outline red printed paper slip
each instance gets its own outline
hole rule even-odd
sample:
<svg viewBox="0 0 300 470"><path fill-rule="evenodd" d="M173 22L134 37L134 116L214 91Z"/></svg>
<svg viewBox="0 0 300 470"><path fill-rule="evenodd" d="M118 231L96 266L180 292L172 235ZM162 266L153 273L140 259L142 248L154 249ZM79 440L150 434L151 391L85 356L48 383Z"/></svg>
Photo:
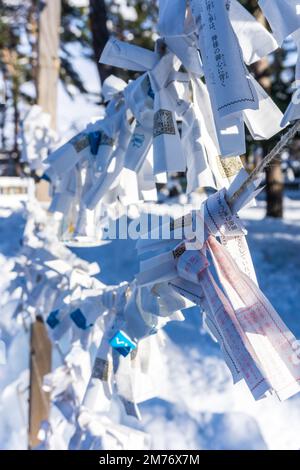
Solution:
<svg viewBox="0 0 300 470"><path fill-rule="evenodd" d="M225 237L221 237L221 241L222 245L226 247L226 248L233 258L238 265L241 270L257 284L258 284L256 275L255 271L248 246L248 244L245 235L237 236L231 238Z"/></svg>
<svg viewBox="0 0 300 470"><path fill-rule="evenodd" d="M210 333L218 343L220 347L226 363L228 367L231 372L234 384L238 383L239 381L243 379L243 375L239 368L238 362L234 356L234 353L230 350L229 346L224 343L221 332L218 327L215 320L211 314L209 307L205 306L205 302L203 302L204 311L203 316L204 323Z"/></svg>
<svg viewBox="0 0 300 470"><path fill-rule="evenodd" d="M184 251L178 259L177 262L177 269L179 276L191 282L198 283L199 281L199 276L202 271L206 269L209 265L208 261L205 255L200 251Z"/></svg>
<svg viewBox="0 0 300 470"><path fill-rule="evenodd" d="M210 233L219 237L222 243L227 249L238 265L256 284L257 280L248 245L245 236L246 231L243 227L241 222L237 215L233 214L226 200L226 192L224 188L223 190L219 191L208 198L205 203L204 213L205 215L205 222L208 227Z"/></svg>
<svg viewBox="0 0 300 470"><path fill-rule="evenodd" d="M242 309L236 312L239 321L250 340L260 361L263 365L265 373L277 394L282 400L288 397L290 393L296 393L300 390L297 384L294 380L286 366L284 361L278 361L277 357L274 353L274 347L269 340L269 336L274 335L274 338L278 337L278 343L283 342L282 336L277 334L276 328L272 326L272 324L266 321L264 318L260 319L260 305L255 305L247 309ZM282 377L286 375L290 376L288 387L282 386ZM286 342L283 343L279 349L282 358L286 346Z"/></svg>
<svg viewBox="0 0 300 470"><path fill-rule="evenodd" d="M252 347L259 361L261 368L271 384L279 399L283 400L300 391L300 362L295 353L298 343L295 337L282 320L278 314L253 281L242 272L230 255L214 238L210 237L208 242L221 283L234 308L236 317L249 343Z"/></svg>
<svg viewBox="0 0 300 470"><path fill-rule="evenodd" d="M216 284L210 272L207 269L200 274L201 285L212 317L215 324L222 339L222 346L230 356L233 363L236 365L237 373L241 372L249 388L255 399L259 399L263 397L270 388L270 385L262 374L257 365L255 355L251 349L246 347L247 342L244 334L235 316L234 311L225 296Z"/></svg>

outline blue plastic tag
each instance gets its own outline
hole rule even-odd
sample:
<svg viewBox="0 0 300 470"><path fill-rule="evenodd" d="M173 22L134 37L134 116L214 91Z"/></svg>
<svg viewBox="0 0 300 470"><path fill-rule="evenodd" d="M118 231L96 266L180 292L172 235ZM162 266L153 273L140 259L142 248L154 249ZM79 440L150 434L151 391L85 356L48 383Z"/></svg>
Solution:
<svg viewBox="0 0 300 470"><path fill-rule="evenodd" d="M77 309L71 313L70 316L72 320L73 320L77 327L83 330L85 330L92 326L93 326L93 324L87 325L86 318L80 309Z"/></svg>
<svg viewBox="0 0 300 470"><path fill-rule="evenodd" d="M123 356L125 357L136 348L136 344L122 331L120 329L113 337L110 341L110 345L116 350Z"/></svg>
<svg viewBox="0 0 300 470"><path fill-rule="evenodd" d="M46 181L50 183L51 183L51 179L50 178L47 174L48 173L44 173L41 177L41 179Z"/></svg>
<svg viewBox="0 0 300 470"><path fill-rule="evenodd" d="M56 311L52 311L47 318L46 322L50 327L50 328L54 329L59 323L59 321L57 317L59 313L59 310L54 310Z"/></svg>
<svg viewBox="0 0 300 470"><path fill-rule="evenodd" d="M93 155L97 155L101 139L101 132L99 131L93 131L95 132L90 132L88 136L89 137L89 141L91 152Z"/></svg>

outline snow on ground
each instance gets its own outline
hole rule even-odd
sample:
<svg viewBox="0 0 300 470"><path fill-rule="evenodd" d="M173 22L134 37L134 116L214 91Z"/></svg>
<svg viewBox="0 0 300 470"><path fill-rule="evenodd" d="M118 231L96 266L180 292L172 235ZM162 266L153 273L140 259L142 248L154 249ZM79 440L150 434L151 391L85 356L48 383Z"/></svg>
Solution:
<svg viewBox="0 0 300 470"><path fill-rule="evenodd" d="M185 312L186 319L185 323L173 323L168 326L167 357L169 387L167 392L162 392L161 397L144 403L141 407L143 422L133 424L151 435L153 449L300 449L300 395L282 403L271 397L256 403L244 384L232 385L231 378L218 347L202 329L201 316L197 307ZM285 219L281 221L264 219L264 202L260 200L256 208L248 209L242 214L249 232L248 238L261 287L291 329L300 339L300 322L298 304L300 289L300 194L294 193L285 199ZM7 366L0 367L0 388L1 392L0 407L0 448L21 448L26 446L25 432L26 412L25 400L27 375L26 368L26 352L28 336L23 334L9 353ZM133 241L117 240L110 244L94 248L74 250L82 257L100 262L102 270L99 276L105 283L116 283L132 278L137 271L138 264ZM7 274L9 266L18 249L24 223L21 206L0 201L0 291L4 291L9 281ZM14 385L5 389L6 384L14 381ZM158 373L157 381L161 380Z"/></svg>

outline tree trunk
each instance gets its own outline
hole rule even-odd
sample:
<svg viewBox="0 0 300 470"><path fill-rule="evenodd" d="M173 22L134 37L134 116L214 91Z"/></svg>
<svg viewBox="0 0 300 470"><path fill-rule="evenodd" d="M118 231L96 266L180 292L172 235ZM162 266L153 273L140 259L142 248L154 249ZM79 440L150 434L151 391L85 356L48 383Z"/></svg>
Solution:
<svg viewBox="0 0 300 470"><path fill-rule="evenodd" d="M277 158L266 170L266 184L267 206L266 215L270 217L281 218L283 217L283 203L284 181L281 165L281 159ZM269 95L271 95L272 89L271 73L268 58L265 58L253 64L252 69L256 79ZM254 14L258 21L267 27L267 22L260 9L256 6L254 7L252 1L252 9L255 8ZM262 145L265 156L270 148L270 142L266 142Z"/></svg>
<svg viewBox="0 0 300 470"><path fill-rule="evenodd" d="M13 79L12 90L13 111L14 131L14 140L13 149L14 153L17 157L17 160L19 160L19 148L18 144L19 130L19 117L20 117L19 113L18 102L20 90L19 85L19 78L16 72L16 74Z"/></svg>
<svg viewBox="0 0 300 470"><path fill-rule="evenodd" d="M1 108L1 149L6 150L6 136L5 131L7 115L7 103L9 98L8 93L8 87L9 79L7 71L7 68L5 64L2 64L1 73L2 71L3 79L3 102Z"/></svg>
<svg viewBox="0 0 300 470"><path fill-rule="evenodd" d="M98 71L101 83L112 73L112 67L99 63L99 59L106 44L109 38L109 34L107 26L107 15L105 3L105 0L90 0L90 8L89 12L90 24L92 35L92 40L95 60L97 64Z"/></svg>
<svg viewBox="0 0 300 470"><path fill-rule="evenodd" d="M282 218L283 216L283 202L284 180L283 175L281 167L281 162L280 158L274 160L271 164L266 170L266 183L267 205L267 217Z"/></svg>
<svg viewBox="0 0 300 470"><path fill-rule="evenodd" d="M37 100L43 111L51 115L51 125L54 130L56 128L57 94L57 88L58 84L60 63L59 58L59 48L60 36L59 29L61 21L61 0L47 0L40 14L39 23L38 58L37 96Z"/></svg>

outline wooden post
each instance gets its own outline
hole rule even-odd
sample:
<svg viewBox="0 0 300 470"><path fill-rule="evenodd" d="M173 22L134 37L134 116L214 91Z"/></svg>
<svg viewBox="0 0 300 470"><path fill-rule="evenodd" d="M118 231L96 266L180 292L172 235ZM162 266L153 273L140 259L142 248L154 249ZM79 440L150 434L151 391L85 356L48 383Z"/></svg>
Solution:
<svg viewBox="0 0 300 470"><path fill-rule="evenodd" d="M59 32L61 20L61 0L47 0L40 14L39 23L38 57L37 90L37 101L44 111L51 115L51 125L54 130L56 127L57 91L60 64L59 59L59 52L60 34Z"/></svg>
<svg viewBox="0 0 300 470"><path fill-rule="evenodd" d="M58 84L60 63L59 58L59 52L60 34L59 30L61 21L61 0L46 0L39 17L38 38L38 55L37 78L37 102L44 111L51 115L51 125L52 129L56 130L57 100L57 90ZM36 186L36 196L39 201L44 202L49 202L49 183L42 179Z"/></svg>
<svg viewBox="0 0 300 470"><path fill-rule="evenodd" d="M30 383L29 406L29 440L28 445L29 449L32 449L39 445L38 432L42 421L48 419L50 406L50 397L48 393L44 392L42 388L43 376L51 371L51 344L42 318L38 317L31 327L30 340Z"/></svg>
<svg viewBox="0 0 300 470"><path fill-rule="evenodd" d="M45 0L44 5L39 17L38 34L38 58L37 81L37 101L44 111L51 115L51 125L54 130L56 126L57 90L59 75L59 52L61 13L61 0ZM31 327L30 348L30 382L29 405L29 416L28 445L30 449L34 448L39 444L38 433L42 421L48 419L50 406L50 399L49 394L45 393L42 388L43 376L51 371L51 361L52 357L51 344L44 324L42 318L38 317ZM39 201L46 202L49 200L48 191L48 183L43 180L36 185L36 196Z"/></svg>

